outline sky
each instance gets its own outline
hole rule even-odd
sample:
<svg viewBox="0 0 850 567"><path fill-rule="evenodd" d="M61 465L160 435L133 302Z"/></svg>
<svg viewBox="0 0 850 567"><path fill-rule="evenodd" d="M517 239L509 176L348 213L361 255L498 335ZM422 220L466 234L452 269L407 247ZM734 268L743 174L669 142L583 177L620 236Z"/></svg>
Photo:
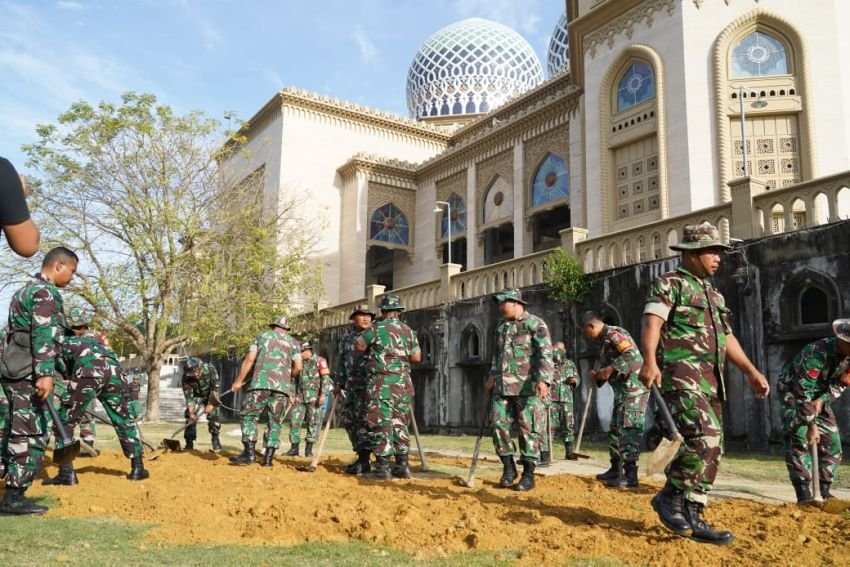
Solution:
<svg viewBox="0 0 850 567"><path fill-rule="evenodd" d="M503 23L520 33L536 50L544 69L549 39L566 4L562 0L63 0L0 0L0 147L0 153L26 174L21 144L35 141L35 124L52 122L76 100L120 102L120 94L129 90L152 93L179 112L199 110L220 120L227 111L247 120L283 86L293 86L407 116L405 85L408 68L418 48L438 29L467 17L482 17Z"/></svg>

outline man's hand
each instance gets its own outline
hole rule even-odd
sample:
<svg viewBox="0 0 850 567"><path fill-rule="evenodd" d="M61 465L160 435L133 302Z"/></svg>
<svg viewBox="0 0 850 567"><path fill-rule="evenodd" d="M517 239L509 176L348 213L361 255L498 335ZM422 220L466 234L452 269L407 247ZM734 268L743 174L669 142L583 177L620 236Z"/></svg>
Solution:
<svg viewBox="0 0 850 567"><path fill-rule="evenodd" d="M196 422L197 418L195 414L194 408L190 407L188 409L187 407L188 418L190 422Z"/></svg>
<svg viewBox="0 0 850 567"><path fill-rule="evenodd" d="M241 388L243 384L242 382L234 382L230 388L231 392L238 392Z"/></svg>
<svg viewBox="0 0 850 567"><path fill-rule="evenodd" d="M490 394L492 391L495 385L495 378L491 374L485 382L484 387L485 394Z"/></svg>
<svg viewBox="0 0 850 567"><path fill-rule="evenodd" d="M813 406L815 411L815 415L820 415L823 409L824 403L823 399L818 399L813 401Z"/></svg>
<svg viewBox="0 0 850 567"><path fill-rule="evenodd" d="M653 384L660 387L661 383L661 372L655 360L651 359L645 358L638 377L645 387L650 388Z"/></svg>
<svg viewBox="0 0 850 567"><path fill-rule="evenodd" d="M342 390L341 386L337 384L338 385L334 385L333 392L334 397L339 396Z"/></svg>
<svg viewBox="0 0 850 567"><path fill-rule="evenodd" d="M810 446L813 444L818 444L820 440L820 435L819 431L815 422L808 423L808 430L806 436L807 441Z"/></svg>
<svg viewBox="0 0 850 567"><path fill-rule="evenodd" d="M214 407L212 404L206 404L204 408L204 413L209 414L213 411Z"/></svg>
<svg viewBox="0 0 850 567"><path fill-rule="evenodd" d="M52 376L44 376L37 378L35 384L36 396L43 401L46 401L54 389L54 380Z"/></svg>
<svg viewBox="0 0 850 567"><path fill-rule="evenodd" d="M591 373L591 378L595 380L600 387L604 382L608 380L613 372L613 366L607 366L599 370L594 373Z"/></svg>
<svg viewBox="0 0 850 567"><path fill-rule="evenodd" d="M770 391L769 383L762 373L754 368L751 372L746 375L748 381L751 387L754 391L758 399L765 399L768 395Z"/></svg>
<svg viewBox="0 0 850 567"><path fill-rule="evenodd" d="M546 382L536 382L535 387L537 395L541 400L546 400L549 395L549 386Z"/></svg>

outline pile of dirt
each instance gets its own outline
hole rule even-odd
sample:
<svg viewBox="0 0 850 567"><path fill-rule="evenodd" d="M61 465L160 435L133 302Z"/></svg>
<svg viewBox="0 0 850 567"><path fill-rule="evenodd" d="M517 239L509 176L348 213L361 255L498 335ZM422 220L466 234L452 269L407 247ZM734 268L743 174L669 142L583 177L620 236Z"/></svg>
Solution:
<svg viewBox="0 0 850 567"><path fill-rule="evenodd" d="M477 481L480 488L464 488L453 478L424 478L387 482L367 481L341 473L344 462L333 457L312 474L295 470L304 460L278 458L273 468L231 466L225 456L211 453L172 453L149 463L151 479L133 483L124 479L129 462L118 453L106 453L93 460L77 460L80 485L73 487L32 487L32 495L55 494L61 505L50 510L50 516L73 517L109 516L154 525L147 535L153 544L293 544L312 541L343 541L352 538L401 549L423 559L471 550L521 550L520 562L527 564L560 564L572 557L611 557L638 564L648 563L675 566L715 564L850 565L850 521L843 515L789 505L776 506L740 500L714 500L708 508L708 521L733 531L738 541L726 547L703 545L673 535L660 526L649 502L657 487L648 486L634 492L607 489L591 478L565 475L537 479L537 488L528 494L498 488L490 481ZM444 464L467 465L464 459L443 459Z"/></svg>

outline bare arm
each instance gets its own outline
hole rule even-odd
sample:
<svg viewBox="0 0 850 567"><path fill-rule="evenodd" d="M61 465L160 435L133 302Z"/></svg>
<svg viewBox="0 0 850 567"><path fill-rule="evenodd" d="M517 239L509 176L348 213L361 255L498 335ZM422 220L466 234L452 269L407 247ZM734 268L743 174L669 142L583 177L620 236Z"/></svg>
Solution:
<svg viewBox="0 0 850 567"><path fill-rule="evenodd" d="M416 364L421 362L422 358L421 352L417 352L412 354L409 356L409 361L412 363Z"/></svg>
<svg viewBox="0 0 850 567"><path fill-rule="evenodd" d="M231 391L236 392L241 388L247 375L254 363L257 357L257 351L249 351L240 368L240 370L231 388Z"/></svg>
<svg viewBox="0 0 850 567"><path fill-rule="evenodd" d="M12 250L19 255L25 257L31 257L38 251L40 242L40 234L39 230L31 218L24 221L11 225L6 225L2 227L9 245Z"/></svg>
<svg viewBox="0 0 850 567"><path fill-rule="evenodd" d="M293 358L292 365L292 369L291 373L292 377L296 377L296 376L300 375L303 367L303 363L301 357L299 356Z"/></svg>
<svg viewBox="0 0 850 567"><path fill-rule="evenodd" d="M666 320L656 315L648 313L643 316L642 322L641 341L641 349L644 361L639 374L640 381L648 388L654 384L660 387L661 381L661 373L658 367L656 357L657 348L660 340L661 330Z"/></svg>
<svg viewBox="0 0 850 567"><path fill-rule="evenodd" d="M727 360L740 369L746 376L750 385L755 392L758 399L765 399L771 390L768 382L762 373L758 371L749 359L735 336L729 333L727 336L727 351L726 349Z"/></svg>

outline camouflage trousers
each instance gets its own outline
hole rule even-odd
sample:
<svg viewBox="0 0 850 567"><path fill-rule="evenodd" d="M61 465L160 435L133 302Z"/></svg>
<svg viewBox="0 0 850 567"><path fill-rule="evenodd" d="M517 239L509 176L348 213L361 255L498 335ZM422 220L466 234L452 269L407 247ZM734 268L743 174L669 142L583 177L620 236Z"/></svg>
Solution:
<svg viewBox="0 0 850 567"><path fill-rule="evenodd" d="M5 433L5 445L3 449L3 456L6 462L6 487L28 488L41 467L47 439L48 423L45 416L46 410L41 401L36 398L34 381L27 378L16 380L9 380L4 377L1 382L9 405L9 416L6 422Z"/></svg>
<svg viewBox="0 0 850 567"><path fill-rule="evenodd" d="M806 438L808 427L805 421L797 411L793 394L787 392L782 399L782 410L786 466L791 480L801 480L807 482L812 481L812 462L811 453ZM821 412L815 419L820 435L818 446L819 468L819 481L831 484L835 478L842 456L841 440L835 415L830 405L825 403Z"/></svg>
<svg viewBox="0 0 850 567"><path fill-rule="evenodd" d="M258 389L249 391L242 404L242 422L241 427L243 443L249 442L256 443L257 439L257 431L259 420L264 416L266 428L263 437L263 448L278 448L280 443L280 434L285 416L290 404L290 398L282 392Z"/></svg>
<svg viewBox="0 0 850 567"><path fill-rule="evenodd" d="M218 407L214 407L212 411L207 414L207 427L210 435L214 437L219 435L221 428L220 412ZM184 412L184 417L188 425L184 431L184 438L186 441L195 440L197 437L197 422L189 423L189 413L188 408ZM207 404L208 397L194 397L191 402L196 416L200 413Z"/></svg>
<svg viewBox="0 0 850 567"><path fill-rule="evenodd" d="M387 379L370 380L367 392L369 398L366 410L366 425L368 433L368 447L378 457L388 457L394 455L405 455L409 453L410 442L408 429L409 419L409 414L413 397L412 390L408 383L388 383Z"/></svg>
<svg viewBox="0 0 850 567"><path fill-rule="evenodd" d="M5 443L6 437L6 429L9 418L9 402L6 396L4 389L0 386L0 480L6 473Z"/></svg>
<svg viewBox="0 0 850 567"><path fill-rule="evenodd" d="M129 408L129 395L126 383L119 372L113 372L111 367L106 367L101 377L73 377L61 397L58 410L59 416L65 425L65 432L72 437L74 429L80 422L86 410L93 408L95 398L99 400L113 425L124 455L128 458L141 456L143 451L137 426ZM61 438L57 433L55 443L57 448L63 447ZM54 424L54 429L60 425Z"/></svg>
<svg viewBox="0 0 850 567"><path fill-rule="evenodd" d="M702 392L693 390L675 390L662 394L680 434L684 437L683 450L667 469L667 482L674 487L685 492L686 499L705 504L717 474L721 458L723 440L722 407L720 400L716 398L710 398Z"/></svg>
<svg viewBox="0 0 850 567"><path fill-rule="evenodd" d="M301 440L301 433L302 425L306 425L307 433L305 441L309 443L315 443L318 439L321 428L324 411L322 406L317 407L318 400L308 402L302 402L296 403L291 412L289 437L290 443L298 444Z"/></svg>
<svg viewBox="0 0 850 567"><path fill-rule="evenodd" d="M546 431L546 409L541 399L536 396L508 396L494 395L492 400L491 419L493 426L493 439L496 452L500 457L513 455L515 451L515 446L511 438L511 428L514 422L518 423L520 453L523 460L535 463L539 460L540 453Z"/></svg>
<svg viewBox="0 0 850 567"><path fill-rule="evenodd" d="M560 441L564 443L573 443L575 439L575 424L574 405L572 399L567 402L557 401L550 402L549 409L549 421L548 426L551 430L551 435L553 443ZM542 451L551 451L549 444L549 436L545 430L545 425L544 423L543 440Z"/></svg>
<svg viewBox="0 0 850 567"><path fill-rule="evenodd" d="M640 444L643 437L645 426L645 412L649 397L648 391L635 395L631 392L615 390L615 398L611 421L608 434L609 444L609 454L612 460L621 460L625 462L634 462L639 460L640 450Z"/></svg>
<svg viewBox="0 0 850 567"><path fill-rule="evenodd" d="M370 450L369 439L366 416L369 400L365 386L350 387L345 390L345 395L343 409L343 423L352 446L352 450L356 452Z"/></svg>
<svg viewBox="0 0 850 567"><path fill-rule="evenodd" d="M80 438L87 443L93 443L96 439L96 432L95 419L85 412L79 420ZM57 398L62 399L68 396L68 390L69 386L67 382L57 376L54 380L54 393ZM56 406L58 411L62 404ZM91 407L85 409L90 410L95 408ZM46 419L50 420L49 415Z"/></svg>

